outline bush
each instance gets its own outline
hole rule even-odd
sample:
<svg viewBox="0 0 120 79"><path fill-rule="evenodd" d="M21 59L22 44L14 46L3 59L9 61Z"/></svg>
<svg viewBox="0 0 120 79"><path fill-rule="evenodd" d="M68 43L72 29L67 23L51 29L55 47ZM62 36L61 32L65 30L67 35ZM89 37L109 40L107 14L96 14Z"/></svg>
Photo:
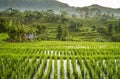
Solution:
<svg viewBox="0 0 120 79"><path fill-rule="evenodd" d="M118 34L116 34L112 35L111 40L115 42L120 42L120 33Z"/></svg>
<svg viewBox="0 0 120 79"><path fill-rule="evenodd" d="M106 35L107 33L106 29L103 27L98 27L97 30L97 32L101 33Z"/></svg>

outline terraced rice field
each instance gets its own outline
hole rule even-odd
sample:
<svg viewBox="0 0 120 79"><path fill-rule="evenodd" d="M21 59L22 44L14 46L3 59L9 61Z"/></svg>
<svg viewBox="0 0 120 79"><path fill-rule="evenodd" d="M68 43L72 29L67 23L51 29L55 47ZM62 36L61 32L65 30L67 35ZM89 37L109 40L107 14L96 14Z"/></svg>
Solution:
<svg viewBox="0 0 120 79"><path fill-rule="evenodd" d="M58 42L47 41L43 42L23 43L1 43L0 46L0 79L120 79L120 43L105 43L85 42Z"/></svg>

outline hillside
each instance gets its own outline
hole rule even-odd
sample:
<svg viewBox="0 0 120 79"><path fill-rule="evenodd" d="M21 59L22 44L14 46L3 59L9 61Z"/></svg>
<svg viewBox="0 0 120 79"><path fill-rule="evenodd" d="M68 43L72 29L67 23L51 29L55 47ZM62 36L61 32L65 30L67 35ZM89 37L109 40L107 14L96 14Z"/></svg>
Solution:
<svg viewBox="0 0 120 79"><path fill-rule="evenodd" d="M32 40L60 40L81 41L120 41L118 37L120 37L119 35L120 31L120 9L115 9L107 7L105 7L95 4L90 6L82 7L72 7L66 4L59 2L55 0L9 0L0 0L0 10L3 10L1 11L0 12L0 33L7 33L9 37L10 38L6 40L9 41L29 41L31 38L29 36L33 35ZM71 16L68 15L71 14L75 14ZM60 12L61 11L60 15L58 12ZM58 30L61 29L60 31Z"/></svg>
<svg viewBox="0 0 120 79"><path fill-rule="evenodd" d="M0 9L14 8L22 10L28 10L28 9L41 11L42 10L51 10L51 9L55 11L59 11L64 10L70 12L71 10L71 12L75 10L74 8L69 7L69 5L59 2L55 0L0 0Z"/></svg>
<svg viewBox="0 0 120 79"><path fill-rule="evenodd" d="M91 16L92 17L106 14L107 15L118 17L120 18L120 9L115 9L107 7L104 7L96 4L92 4L94 5L83 7L79 7L77 8L77 12L79 12L81 16L86 16L84 15L89 16Z"/></svg>
<svg viewBox="0 0 120 79"><path fill-rule="evenodd" d="M92 17L101 15L105 14L109 15L113 15L118 18L120 17L120 9L115 9L107 7L100 6L96 4L90 5L92 6L80 7L71 7L67 4L59 2L60 1L52 0L0 0L0 10L3 10L9 8L15 8L21 10L29 10L27 9L34 10L39 10L37 11L46 10L54 10L56 12L60 12L61 10L63 11L67 11L68 13L80 15L84 17L87 15L88 16Z"/></svg>

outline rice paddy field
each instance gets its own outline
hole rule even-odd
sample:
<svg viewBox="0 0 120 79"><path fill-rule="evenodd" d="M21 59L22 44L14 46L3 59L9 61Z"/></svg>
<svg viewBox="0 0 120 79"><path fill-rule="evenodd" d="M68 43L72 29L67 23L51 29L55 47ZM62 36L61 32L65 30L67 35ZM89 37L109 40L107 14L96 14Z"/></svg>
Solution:
<svg viewBox="0 0 120 79"><path fill-rule="evenodd" d="M58 41L44 41L42 42L22 43L0 43L0 79L120 79L120 43L108 42L103 43L101 42L72 42L68 41L64 42Z"/></svg>

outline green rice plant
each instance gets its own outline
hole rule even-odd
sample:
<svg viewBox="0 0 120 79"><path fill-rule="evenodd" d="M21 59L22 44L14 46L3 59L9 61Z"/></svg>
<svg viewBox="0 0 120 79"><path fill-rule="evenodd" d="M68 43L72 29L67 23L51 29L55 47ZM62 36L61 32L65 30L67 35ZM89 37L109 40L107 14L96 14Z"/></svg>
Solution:
<svg viewBox="0 0 120 79"><path fill-rule="evenodd" d="M61 79L65 79L64 66L64 60L62 58L61 56L61 58L60 61L61 59L60 64L60 77Z"/></svg>
<svg viewBox="0 0 120 79"><path fill-rule="evenodd" d="M67 67L66 65L67 69L67 75L68 79L74 79L74 77L70 67L70 60L67 56Z"/></svg>
<svg viewBox="0 0 120 79"><path fill-rule="evenodd" d="M75 58L72 58L72 62L73 72L75 79L78 79L79 77L77 69L77 65L76 60Z"/></svg>
<svg viewBox="0 0 120 79"><path fill-rule="evenodd" d="M70 79L70 71L71 73L70 68L70 62L68 57L67 60L67 67L66 65L67 69L67 77Z"/></svg>
<svg viewBox="0 0 120 79"><path fill-rule="evenodd" d="M42 78L42 77L44 73L43 70L44 72L45 66L46 68L47 57L45 57L41 66L37 73L36 78L38 79Z"/></svg>
<svg viewBox="0 0 120 79"><path fill-rule="evenodd" d="M29 74L30 74L30 78L33 78L39 67L41 63L41 59L40 59L34 63L31 70ZM34 62L34 59L33 60Z"/></svg>
<svg viewBox="0 0 120 79"><path fill-rule="evenodd" d="M85 75L85 67L84 66L81 58L78 58L78 64L80 65L81 73L83 79L85 78L84 73Z"/></svg>
<svg viewBox="0 0 120 79"><path fill-rule="evenodd" d="M85 59L85 64L87 69L88 69L90 77L92 79L94 78L94 71L91 65L90 61L89 61Z"/></svg>
<svg viewBox="0 0 120 79"><path fill-rule="evenodd" d="M55 56L54 65L54 79L58 79L58 70L57 67L58 69L57 59Z"/></svg>
<svg viewBox="0 0 120 79"><path fill-rule="evenodd" d="M46 73L44 73L44 75L42 79L49 79L50 78L50 74L52 70L52 59L50 59L48 68Z"/></svg>

